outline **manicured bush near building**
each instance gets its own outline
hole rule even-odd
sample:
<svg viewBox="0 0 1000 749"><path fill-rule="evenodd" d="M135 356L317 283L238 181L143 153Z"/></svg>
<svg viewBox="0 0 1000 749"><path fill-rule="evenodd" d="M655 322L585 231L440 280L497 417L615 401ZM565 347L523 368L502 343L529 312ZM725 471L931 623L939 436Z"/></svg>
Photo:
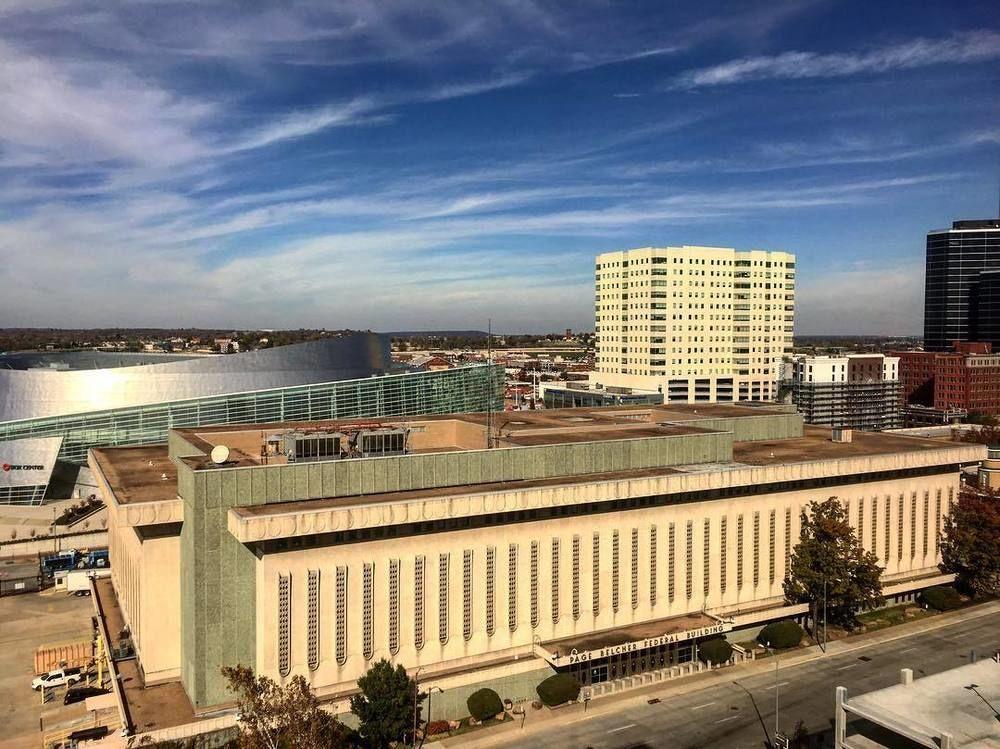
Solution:
<svg viewBox="0 0 1000 749"><path fill-rule="evenodd" d="M799 645L804 635L802 627L792 620L785 620L766 625L757 636L757 641L772 648L780 649L794 647Z"/></svg>
<svg viewBox="0 0 1000 749"><path fill-rule="evenodd" d="M480 722L494 717L504 710L502 702L499 696L494 690L487 688L482 688L472 693L467 700L467 705L470 715Z"/></svg>
<svg viewBox="0 0 1000 749"><path fill-rule="evenodd" d="M446 720L439 720L437 721L433 721L427 724L426 731L428 736L438 735L450 732L450 723Z"/></svg>
<svg viewBox="0 0 1000 749"><path fill-rule="evenodd" d="M553 707L577 699L581 688L580 684L571 674L554 674L543 681L535 688L541 700L546 706Z"/></svg>
<svg viewBox="0 0 1000 749"><path fill-rule="evenodd" d="M698 657L703 662L715 665L727 662L731 656L733 651L732 645L728 641L723 638L714 638L698 644Z"/></svg>
<svg viewBox="0 0 1000 749"><path fill-rule="evenodd" d="M920 594L920 602L924 604L928 607L940 611L946 611L958 608L962 603L962 599L960 595L954 588L943 586L936 586L927 589Z"/></svg>

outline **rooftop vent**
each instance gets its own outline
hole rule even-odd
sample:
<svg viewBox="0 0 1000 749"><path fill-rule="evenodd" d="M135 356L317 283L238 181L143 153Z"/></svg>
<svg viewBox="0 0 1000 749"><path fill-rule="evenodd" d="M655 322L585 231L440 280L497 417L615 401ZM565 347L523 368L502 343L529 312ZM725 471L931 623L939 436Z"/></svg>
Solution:
<svg viewBox="0 0 1000 749"><path fill-rule="evenodd" d="M852 429L846 428L833 428L831 432L831 441L837 443L850 443L853 439L853 434Z"/></svg>

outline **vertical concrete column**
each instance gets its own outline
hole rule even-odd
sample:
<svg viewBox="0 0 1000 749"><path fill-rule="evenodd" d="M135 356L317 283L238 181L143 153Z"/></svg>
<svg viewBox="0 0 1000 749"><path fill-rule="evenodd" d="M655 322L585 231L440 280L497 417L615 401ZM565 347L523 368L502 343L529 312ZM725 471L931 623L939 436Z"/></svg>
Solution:
<svg viewBox="0 0 1000 749"><path fill-rule="evenodd" d="M951 734L943 732L941 735L941 743L940 745L941 749L954 749L956 745Z"/></svg>
<svg viewBox="0 0 1000 749"><path fill-rule="evenodd" d="M905 686L911 685L913 681L913 673L912 669L905 668L900 670L900 683Z"/></svg>
<svg viewBox="0 0 1000 749"><path fill-rule="evenodd" d="M835 696L836 700L835 711L834 749L843 749L844 743L846 736L846 711L844 707L847 691L845 687L837 686Z"/></svg>

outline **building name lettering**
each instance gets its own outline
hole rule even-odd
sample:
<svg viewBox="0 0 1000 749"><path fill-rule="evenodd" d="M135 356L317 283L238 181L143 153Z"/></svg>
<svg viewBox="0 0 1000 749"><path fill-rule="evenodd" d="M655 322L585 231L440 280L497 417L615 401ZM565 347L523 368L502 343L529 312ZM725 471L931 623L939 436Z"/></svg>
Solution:
<svg viewBox="0 0 1000 749"><path fill-rule="evenodd" d="M673 633L589 651L578 652L574 650L567 657L567 661L562 661L557 655L552 659L559 663L567 662L571 664L581 663L591 660L624 654L698 638L711 635L723 633L732 629L732 625L727 622L681 632Z"/></svg>

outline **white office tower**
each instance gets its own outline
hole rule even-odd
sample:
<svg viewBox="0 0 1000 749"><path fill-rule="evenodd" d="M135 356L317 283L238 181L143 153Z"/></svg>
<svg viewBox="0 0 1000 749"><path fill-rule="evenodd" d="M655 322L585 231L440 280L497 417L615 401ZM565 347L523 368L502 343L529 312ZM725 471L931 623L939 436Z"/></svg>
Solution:
<svg viewBox="0 0 1000 749"><path fill-rule="evenodd" d="M645 248L600 254L596 259L595 286L596 373L591 378L595 385L663 392L666 402L682 403L773 400L777 395L783 354L791 349L793 328L795 255L783 252L685 246L660 248Z"/></svg>

